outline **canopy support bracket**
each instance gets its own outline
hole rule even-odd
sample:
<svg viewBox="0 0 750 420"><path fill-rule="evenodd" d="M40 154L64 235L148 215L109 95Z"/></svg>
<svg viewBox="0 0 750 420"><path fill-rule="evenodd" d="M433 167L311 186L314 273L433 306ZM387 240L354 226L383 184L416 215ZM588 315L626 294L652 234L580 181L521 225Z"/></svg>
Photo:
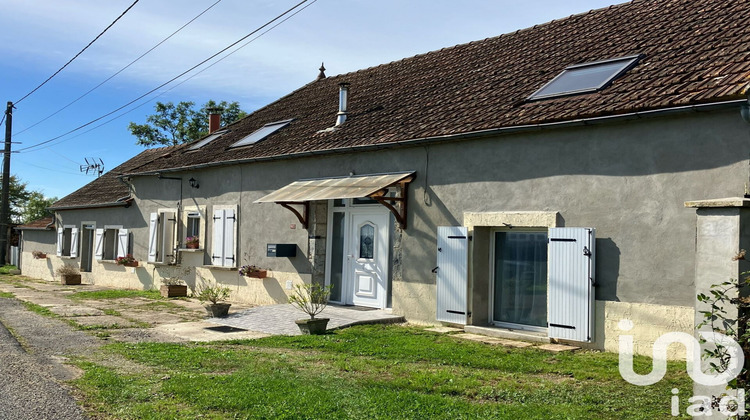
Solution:
<svg viewBox="0 0 750 420"><path fill-rule="evenodd" d="M392 213L402 229L407 229L407 214L408 192L408 186L414 179L414 175L412 175L407 178L401 180L391 185L368 196L387 208ZM390 187L396 187L398 195L395 197L389 197L385 195Z"/></svg>
<svg viewBox="0 0 750 420"><path fill-rule="evenodd" d="M285 201L276 203L278 204L294 213L294 214L306 230L308 227L309 201L297 202ZM295 208L291 206L296 205L302 206L301 212Z"/></svg>

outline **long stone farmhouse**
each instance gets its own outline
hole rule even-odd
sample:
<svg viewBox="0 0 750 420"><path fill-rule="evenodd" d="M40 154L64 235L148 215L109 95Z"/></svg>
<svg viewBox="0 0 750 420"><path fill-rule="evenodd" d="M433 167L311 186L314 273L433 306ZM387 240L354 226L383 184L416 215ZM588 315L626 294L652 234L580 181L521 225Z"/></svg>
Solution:
<svg viewBox="0 0 750 420"><path fill-rule="evenodd" d="M54 221L23 227L22 271L26 275L54 281L57 266L79 266L85 282L134 289L155 288L173 265L191 269L185 278L191 287L202 280L231 286L232 299L261 305L284 302L296 283L333 284L332 300L338 304L390 309L414 322L467 325L467 330L496 330L616 351L623 318L632 321L636 352L650 354L652 340L668 331L694 331L697 293L749 267L731 258L748 245L749 120L750 26L740 17L750 15L750 1L635 0L468 44L451 47L351 73L319 78L229 126L214 126L210 135L193 143L147 150L54 204ZM251 263L269 271L263 280L239 275L238 268ZM116 265L115 258L130 253L140 262L137 268ZM199 236L199 248L187 249L186 237ZM32 251L47 252L47 258L33 258Z"/></svg>

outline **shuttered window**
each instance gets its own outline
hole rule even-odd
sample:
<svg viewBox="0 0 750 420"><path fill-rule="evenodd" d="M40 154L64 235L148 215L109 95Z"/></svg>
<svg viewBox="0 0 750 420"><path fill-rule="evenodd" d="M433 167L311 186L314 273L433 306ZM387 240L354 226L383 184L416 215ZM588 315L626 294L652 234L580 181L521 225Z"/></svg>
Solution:
<svg viewBox="0 0 750 420"><path fill-rule="evenodd" d="M175 245L176 217L175 212L165 211L167 212L151 213L149 219L148 261L152 262L170 264L175 262Z"/></svg>
<svg viewBox="0 0 750 420"><path fill-rule="evenodd" d="M57 247L56 252L57 256L65 256L74 258L78 256L79 229L76 227L68 226L58 228L57 243Z"/></svg>
<svg viewBox="0 0 750 420"><path fill-rule="evenodd" d="M594 338L594 311L595 299L594 292L595 230L591 228L551 228L549 232L549 246L548 250L549 266L549 302L548 333L549 337L590 343Z"/></svg>
<svg viewBox="0 0 750 420"><path fill-rule="evenodd" d="M437 266L435 270L437 275L437 311L436 316L438 321L448 322L458 324L466 324L468 313L468 232L466 227L438 227L437 250Z"/></svg>
<svg viewBox="0 0 750 420"><path fill-rule="evenodd" d="M236 208L230 208L228 209L215 209L213 213L212 223L213 223L212 237L211 260L212 265L227 267L236 267L235 251L236 223Z"/></svg>

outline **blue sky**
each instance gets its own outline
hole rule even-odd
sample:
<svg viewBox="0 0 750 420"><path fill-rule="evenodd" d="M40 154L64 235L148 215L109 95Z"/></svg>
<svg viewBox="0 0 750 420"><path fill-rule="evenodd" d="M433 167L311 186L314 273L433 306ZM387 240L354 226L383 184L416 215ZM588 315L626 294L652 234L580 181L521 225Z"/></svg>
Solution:
<svg viewBox="0 0 750 420"><path fill-rule="evenodd" d="M126 128L130 121L144 123L156 101L194 101L198 107L210 99L236 101L249 113L314 80L323 61L329 76L350 72L450 46L494 36L620 2L616 0L561 1L557 0L345 0L308 0L309 7L204 72L193 76L216 59L113 115L45 146L12 154L11 172L45 195L63 197L95 179L78 171L85 158L101 158L108 171L143 150ZM157 49L90 94L50 118L32 127L109 77L218 0L144 1L139 2L92 46L43 87L19 103L13 114L14 150L19 150L58 136L118 108L194 66L298 3L301 0L223 0ZM134 0L14 0L4 2L0 22L0 94L3 110L7 101L18 101L68 61L128 7Z"/></svg>

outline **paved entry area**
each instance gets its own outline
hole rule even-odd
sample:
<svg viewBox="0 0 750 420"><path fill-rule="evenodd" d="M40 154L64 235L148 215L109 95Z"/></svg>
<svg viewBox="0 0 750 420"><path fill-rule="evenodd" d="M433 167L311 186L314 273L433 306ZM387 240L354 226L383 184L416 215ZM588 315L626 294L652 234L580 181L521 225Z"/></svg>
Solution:
<svg viewBox="0 0 750 420"><path fill-rule="evenodd" d="M301 333L294 320L309 317L292 304L279 304L256 307L240 312L232 314L225 318L211 318L206 321L217 324L275 335L300 335ZM387 311L348 306L340 306L330 305L315 318L329 318L328 330L361 324L392 323L398 323L405 322L405 317L393 315Z"/></svg>

